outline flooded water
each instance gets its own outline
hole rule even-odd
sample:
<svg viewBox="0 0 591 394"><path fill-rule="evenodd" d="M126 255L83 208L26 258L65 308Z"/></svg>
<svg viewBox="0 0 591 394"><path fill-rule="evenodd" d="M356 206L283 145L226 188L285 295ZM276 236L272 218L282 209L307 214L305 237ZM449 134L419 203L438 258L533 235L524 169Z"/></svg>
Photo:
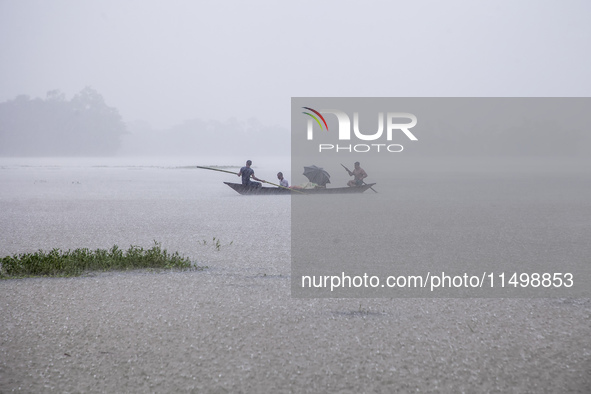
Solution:
<svg viewBox="0 0 591 394"><path fill-rule="evenodd" d="M583 164L567 160L542 161L480 160L473 159L399 160L392 171L368 167L370 182L377 182L376 193L369 191L362 195L296 197L293 203L289 195L241 196L222 182L241 182L234 174L197 169L195 165L212 166L235 172L244 164L233 158L182 158L4 158L0 160L0 252L2 256L42 249L109 248L114 245L124 248L134 245L149 247L156 241L171 252L177 251L199 265L206 265L214 269L251 269L290 276L291 224L309 238L297 244L297 253L331 256L338 267L354 267L365 261L361 269L370 269L370 261L382 265L396 259L395 268L431 263L427 270L463 263L468 266L478 261L488 273L505 261L530 268L547 261L551 268L573 261L581 266L590 252L586 239L591 236L591 177ZM264 158L252 164L257 177L276 183L276 172L282 171L293 185L306 179L284 158ZM363 238L362 256L353 259L345 245L356 244L352 238ZM328 168L332 174L332 187L345 186L347 172ZM322 274L324 267L312 257L307 264ZM316 204L323 211L319 214L309 213ZM335 217L350 221L339 226ZM291 222L292 207L297 214Z"/></svg>
<svg viewBox="0 0 591 394"><path fill-rule="evenodd" d="M589 357L590 299L299 299L290 296L290 210L295 196L241 196L221 182L239 180L235 175L195 169L194 165L242 166L232 160L180 159L16 159L0 159L0 255L43 250L137 245L149 247L156 240L171 252L177 251L209 269L189 272L119 272L71 278L36 278L0 281L0 392L316 392L586 392L591 383ZM380 192L350 197L365 205L386 200L408 208L398 216L409 218L414 212L420 220L405 220L406 227L429 224L436 232L466 227L457 222L430 220L430 213L464 204L469 194L487 197L485 204L507 204L503 191L513 167L508 165L499 186L482 182L481 174L504 172L485 163L464 166L447 163L400 163L396 177L371 171ZM549 177L529 176L527 172L541 174L534 164L521 170L510 183L524 194L515 196L525 208L528 201L555 202L550 218L571 218L566 225L584 235L589 232L588 172L558 169ZM287 160L252 160L257 177L273 181L277 170L297 185L299 174L292 180ZM579 235L573 242L561 244L582 249ZM343 181L335 174L333 186Z"/></svg>
<svg viewBox="0 0 591 394"><path fill-rule="evenodd" d="M177 251L201 265L226 258L238 264L280 265L284 272L289 267L290 207L290 196L241 196L222 182L241 182L236 175L198 169L194 165L208 166L217 164L226 170L238 172L243 163L228 159L165 158L135 159L73 159L33 159L3 158L0 162L0 227L0 254L7 255L38 250L86 248L108 248L116 244L123 248L133 245L148 247L156 241L171 252ZM267 159L253 165L257 177L276 183L276 172L281 171L290 176L289 160ZM226 253L213 253L213 238L219 241Z"/></svg>
<svg viewBox="0 0 591 394"><path fill-rule="evenodd" d="M292 259L298 264L292 264L292 295L314 297L537 297L591 297L591 277L589 269L591 247L591 174L589 165L566 159L433 158L429 160L392 160L387 168L376 168L375 162L367 161L368 182L378 182L375 188L379 193L368 191L360 195L319 196L313 199L293 197L292 202ZM404 287L384 285L387 277L421 277L424 283L438 284L444 273L456 277L472 277L472 286L457 280L456 285L434 289L429 286ZM552 288L550 281L528 287L527 278L537 273L547 278L571 273L574 280L572 286ZM373 285L338 287L339 283L352 276L360 278L366 274L374 279ZM319 279L316 286L303 286L301 278L312 276L318 279L330 276L332 286L325 286ZM523 276L522 286L509 286L500 280L514 275Z"/></svg>

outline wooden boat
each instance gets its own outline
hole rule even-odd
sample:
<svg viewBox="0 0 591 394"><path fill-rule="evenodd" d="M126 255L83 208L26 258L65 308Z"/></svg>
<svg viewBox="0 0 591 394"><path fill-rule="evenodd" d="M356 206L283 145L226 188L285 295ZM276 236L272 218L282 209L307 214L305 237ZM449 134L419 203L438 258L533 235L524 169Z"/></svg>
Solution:
<svg viewBox="0 0 591 394"><path fill-rule="evenodd" d="M294 189L295 193L290 189L275 187L261 187L257 188L245 186L237 183L223 182L240 194L245 195L288 195L309 194L333 194L356 193L362 193L368 189L375 185L375 183L367 184L360 186L353 187L331 188L301 189Z"/></svg>

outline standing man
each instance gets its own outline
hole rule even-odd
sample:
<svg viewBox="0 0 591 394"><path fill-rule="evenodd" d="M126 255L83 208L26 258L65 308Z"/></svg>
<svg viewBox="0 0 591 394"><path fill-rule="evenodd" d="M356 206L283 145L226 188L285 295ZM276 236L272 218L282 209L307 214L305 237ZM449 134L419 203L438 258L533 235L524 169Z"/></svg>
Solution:
<svg viewBox="0 0 591 394"><path fill-rule="evenodd" d="M240 169L240 171L237 176L242 177L242 185L250 187L258 188L262 186L261 182L266 182L263 180L261 180L255 177L253 168L251 168L252 162L251 160L247 160L246 165ZM252 182L251 178L255 180L260 182Z"/></svg>
<svg viewBox="0 0 591 394"><path fill-rule="evenodd" d="M347 170L349 174L349 176L354 176L354 179L348 182L348 186L350 187L361 186L364 184L364 178L368 177L367 176L367 173L360 167L360 163L355 161L354 165L355 167L353 171L351 171Z"/></svg>
<svg viewBox="0 0 591 394"><path fill-rule="evenodd" d="M278 172L277 177L280 181L280 186L287 188L289 187L289 184L287 180L285 178L284 180L283 174L282 172Z"/></svg>

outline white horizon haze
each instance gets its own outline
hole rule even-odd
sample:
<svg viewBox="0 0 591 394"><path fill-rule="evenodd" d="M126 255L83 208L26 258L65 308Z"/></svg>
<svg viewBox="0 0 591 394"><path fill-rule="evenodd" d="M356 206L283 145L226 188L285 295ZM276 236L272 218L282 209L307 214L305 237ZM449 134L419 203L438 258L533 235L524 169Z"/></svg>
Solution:
<svg viewBox="0 0 591 394"><path fill-rule="evenodd" d="M406 2L374 1L274 2L116 1L84 2L69 0L40 1L36 0L11 1L0 0L0 103L22 94L44 98L49 90L60 89L68 99L88 85L102 94L108 105L118 109L125 122L145 121L154 129L170 128L188 119L225 120L234 117L242 121L256 117L263 125L290 127L290 97L421 97L588 96L591 91L591 53L586 49L591 37L591 26L587 21L591 5L584 1L496 1Z"/></svg>

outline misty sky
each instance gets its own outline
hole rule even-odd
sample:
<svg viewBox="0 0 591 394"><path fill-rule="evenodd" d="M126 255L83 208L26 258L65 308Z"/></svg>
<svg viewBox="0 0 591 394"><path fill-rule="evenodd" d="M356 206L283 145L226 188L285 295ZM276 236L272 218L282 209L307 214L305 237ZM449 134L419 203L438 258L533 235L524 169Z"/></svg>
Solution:
<svg viewBox="0 0 591 394"><path fill-rule="evenodd" d="M290 127L290 96L591 96L591 50L591 3L587 1L295 1L160 1L0 0L0 102L22 94L44 98L48 90L61 89L69 99L87 85L102 93L108 105L118 108L125 121L145 120L157 128L165 128L189 119L257 118L264 124Z"/></svg>

